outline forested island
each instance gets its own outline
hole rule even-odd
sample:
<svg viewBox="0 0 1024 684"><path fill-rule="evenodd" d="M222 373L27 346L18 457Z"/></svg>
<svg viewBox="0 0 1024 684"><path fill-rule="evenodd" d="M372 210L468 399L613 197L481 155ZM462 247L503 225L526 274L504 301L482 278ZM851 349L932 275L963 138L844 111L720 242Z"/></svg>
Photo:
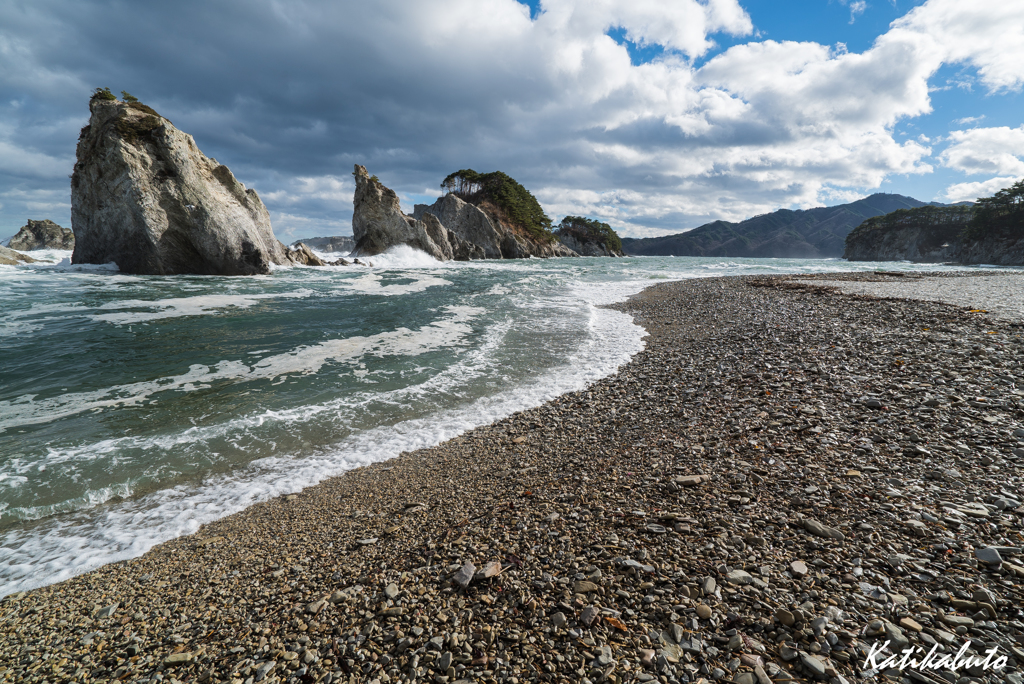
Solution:
<svg viewBox="0 0 1024 684"><path fill-rule="evenodd" d="M444 194L431 205L415 204L413 215L407 215L402 211L397 193L385 186L376 175L371 176L363 166L356 165L353 174L357 183L354 198L353 231L356 244L353 256L374 256L398 245L406 245L425 252L439 260L505 259L535 257L577 257L581 254L597 256L615 256L619 238L607 224L576 217L566 217L559 229L574 232L556 233L551 230L552 222L531 192L502 171L479 173L471 169L463 169L448 175L440 184ZM570 246L570 242L584 250L580 252Z"/></svg>

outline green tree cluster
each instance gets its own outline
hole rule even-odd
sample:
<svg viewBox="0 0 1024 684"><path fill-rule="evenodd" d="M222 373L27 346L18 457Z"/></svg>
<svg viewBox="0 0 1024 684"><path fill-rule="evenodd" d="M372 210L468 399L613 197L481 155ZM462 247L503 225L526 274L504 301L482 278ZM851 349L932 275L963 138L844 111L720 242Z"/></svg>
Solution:
<svg viewBox="0 0 1024 684"><path fill-rule="evenodd" d="M971 221L973 217L973 206L938 206L928 205L910 209L900 209L883 215L870 218L861 223L851 234L862 234L877 230L889 230L914 227L923 228L939 228L952 230L958 232L966 227Z"/></svg>
<svg viewBox="0 0 1024 684"><path fill-rule="evenodd" d="M992 197L979 199L974 206L974 217L966 233L971 237L978 237L992 232L1004 234L1024 235L1024 179L1009 187L999 191Z"/></svg>
<svg viewBox="0 0 1024 684"><path fill-rule="evenodd" d="M610 251L621 252L622 248L621 239L609 224L585 217L573 216L565 216L554 233L559 236L569 236L573 237L581 242L590 241L602 244Z"/></svg>
<svg viewBox="0 0 1024 684"><path fill-rule="evenodd" d="M111 91L109 87L104 88L96 88L91 96L90 100L105 100L112 101L117 99L115 95Z"/></svg>
<svg viewBox="0 0 1024 684"><path fill-rule="evenodd" d="M962 238L977 239L993 234L1024 235L1024 181L1019 181L1010 187L999 191L993 197L981 198L973 205L935 206L930 205L911 209L900 209L887 214L867 219L848 235L847 244L865 238L871 231L917 228L929 231L932 241L938 243Z"/></svg>
<svg viewBox="0 0 1024 684"><path fill-rule="evenodd" d="M464 169L448 175L441 184L441 188L447 193L455 194L465 201L478 205L488 202L498 209L508 223L525 231L534 238L546 242L551 242L555 240L551 232L551 219L546 216L538 201L528 190L505 173L498 171L483 174L470 169Z"/></svg>

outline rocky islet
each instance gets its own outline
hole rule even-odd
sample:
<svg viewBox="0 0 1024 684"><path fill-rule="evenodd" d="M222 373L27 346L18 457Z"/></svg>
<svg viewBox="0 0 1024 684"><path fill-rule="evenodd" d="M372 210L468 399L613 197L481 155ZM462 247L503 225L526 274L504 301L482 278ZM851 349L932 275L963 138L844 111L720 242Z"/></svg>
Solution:
<svg viewBox="0 0 1024 684"><path fill-rule="evenodd" d="M152 275L199 274L212 275L252 275L269 273L272 266L289 264L324 265L308 250L289 250L274 237L268 212L256 192L240 183L226 166L202 154L191 136L175 128L171 122L140 102L124 102L99 92L90 99L90 123L81 130L71 182L72 228L75 240L72 264L116 264L123 273Z"/></svg>
<svg viewBox="0 0 1024 684"><path fill-rule="evenodd" d="M517 231L483 209L449 192L431 205L415 205L413 216L402 213L398 195L360 165L355 165L354 175L356 182L354 198L353 232L356 243L353 256L374 256L398 245L406 245L422 251L441 261L456 260L540 258L578 256L575 252L553 238L549 241L540 240Z"/></svg>
<svg viewBox="0 0 1024 684"><path fill-rule="evenodd" d="M1021 321L994 320L957 305L842 294L809 278L769 277L694 280L657 286L620 306L651 332L647 348L613 377L437 446L356 470L296 494L259 504L133 559L42 589L7 597L0 604L0 676L6 680L296 682L526 681L635 682L728 681L749 684L794 680L848 682L868 673L865 660L873 644L956 652L969 638L978 654L995 647L1009 660L1003 671L928 672L931 681L1019 682L1024 652L1021 474L1024 450ZM831 280L898 280L890 275L830 276ZM839 533L819 535L809 520Z"/></svg>
<svg viewBox="0 0 1024 684"><path fill-rule="evenodd" d="M74 235L72 231L57 224L48 220L29 220L10 240L7 245L10 249L22 251L29 251L46 249L65 250L74 250Z"/></svg>

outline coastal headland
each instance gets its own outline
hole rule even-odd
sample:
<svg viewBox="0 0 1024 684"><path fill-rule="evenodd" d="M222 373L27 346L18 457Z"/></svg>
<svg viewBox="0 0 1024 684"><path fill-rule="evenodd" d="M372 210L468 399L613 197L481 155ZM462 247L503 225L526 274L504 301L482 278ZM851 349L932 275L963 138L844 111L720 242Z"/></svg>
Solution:
<svg viewBox="0 0 1024 684"><path fill-rule="evenodd" d="M870 667L869 651L888 641L893 654L913 647L954 655L969 639L974 654L996 648L1003 666L925 671L928 681L1019 681L1024 661L1024 568L1021 497L1024 456L1024 275L986 272L987 286L966 291L974 276L867 274L696 279L657 285L618 306L648 331L647 348L610 378L436 446L363 468L206 525L198 534L164 543L143 556L0 601L0 681L329 682L694 682L702 679L752 684L793 680L851 682ZM927 285L941 301L911 301L910 282Z"/></svg>

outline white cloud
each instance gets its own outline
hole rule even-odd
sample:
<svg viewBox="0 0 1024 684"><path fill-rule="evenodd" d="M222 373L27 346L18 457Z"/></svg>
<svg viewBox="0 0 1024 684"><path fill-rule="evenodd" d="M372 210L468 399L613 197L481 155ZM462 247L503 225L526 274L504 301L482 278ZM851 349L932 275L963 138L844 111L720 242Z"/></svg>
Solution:
<svg viewBox="0 0 1024 684"><path fill-rule="evenodd" d="M285 206L292 206L314 200L337 203L351 203L353 199L354 182L331 175L312 177L299 176L288 179L284 187L274 191L262 194L261 198L265 204L279 204Z"/></svg>
<svg viewBox="0 0 1024 684"><path fill-rule="evenodd" d="M964 117L953 121L953 123L960 125L968 125L974 123L978 123L986 118L983 113L982 115L974 117Z"/></svg>
<svg viewBox="0 0 1024 684"><path fill-rule="evenodd" d="M851 24L855 23L856 17L861 14L863 14L867 7L867 2L864 0L842 0L840 1L849 6L850 12L850 18L849 23Z"/></svg>
<svg viewBox="0 0 1024 684"><path fill-rule="evenodd" d="M1007 176L1005 177L996 177L985 181L960 183L949 186L943 193L945 198L951 202L970 201L975 201L979 198L990 197L999 191L1012 185L1024 177Z"/></svg>
<svg viewBox="0 0 1024 684"><path fill-rule="evenodd" d="M977 68L982 83L990 90L1019 89L1024 81L1024 12L1018 2L1005 2L1001 0L929 0L894 23L889 35L910 34L924 52L933 52L936 59L948 63L965 63Z"/></svg>
<svg viewBox="0 0 1024 684"><path fill-rule="evenodd" d="M947 138L952 142L940 155L940 160L944 166L969 174L983 174L1024 175L1024 125L1017 128L1002 127L976 128L964 131L952 131Z"/></svg>
<svg viewBox="0 0 1024 684"><path fill-rule="evenodd" d="M540 17L538 24L548 24L559 33L577 36L598 36L613 28L623 28L628 39L640 45L658 45L695 57L703 54L715 44L707 37L712 33L723 32L738 36L751 34L753 28L750 18L736 0L712 0L702 3L692 0L677 0L668 4L662 0L592 0L583 4L572 0L548 0L542 4L545 14Z"/></svg>

